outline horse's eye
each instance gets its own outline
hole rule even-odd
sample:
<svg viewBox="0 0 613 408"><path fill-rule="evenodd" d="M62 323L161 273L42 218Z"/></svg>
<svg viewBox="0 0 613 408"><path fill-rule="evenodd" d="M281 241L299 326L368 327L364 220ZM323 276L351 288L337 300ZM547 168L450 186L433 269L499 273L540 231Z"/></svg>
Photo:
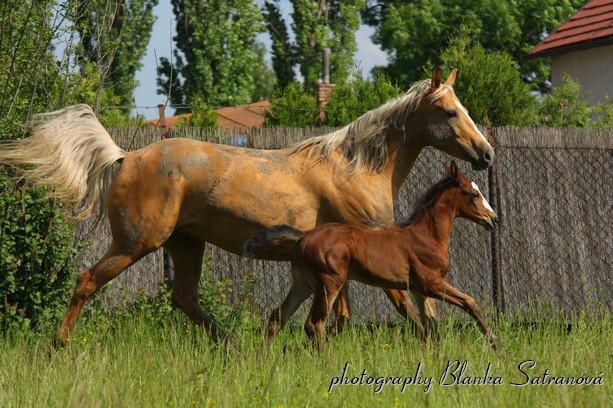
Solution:
<svg viewBox="0 0 613 408"><path fill-rule="evenodd" d="M445 110L446 115L450 118L454 118L457 117L457 112L454 110Z"/></svg>

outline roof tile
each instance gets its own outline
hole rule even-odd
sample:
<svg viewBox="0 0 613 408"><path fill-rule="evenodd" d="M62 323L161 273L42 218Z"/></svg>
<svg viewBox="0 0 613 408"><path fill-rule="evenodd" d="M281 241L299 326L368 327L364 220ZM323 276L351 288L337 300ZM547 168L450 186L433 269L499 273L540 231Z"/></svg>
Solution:
<svg viewBox="0 0 613 408"><path fill-rule="evenodd" d="M560 26L550 35L538 44L530 53L531 56L538 56L564 52L564 49L571 48L586 48L590 47L590 43L597 41L600 43L609 41L613 42L613 0L592 0L586 4L574 15L565 23Z"/></svg>

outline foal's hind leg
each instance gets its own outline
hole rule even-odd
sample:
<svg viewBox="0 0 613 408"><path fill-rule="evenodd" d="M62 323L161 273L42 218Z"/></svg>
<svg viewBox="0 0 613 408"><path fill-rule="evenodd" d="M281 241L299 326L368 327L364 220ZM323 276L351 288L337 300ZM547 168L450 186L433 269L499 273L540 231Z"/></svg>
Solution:
<svg viewBox="0 0 613 408"><path fill-rule="evenodd" d="M333 305L334 313L336 317L335 329L336 333L341 333L348 322L350 317L349 296L349 283L347 282L341 289Z"/></svg>
<svg viewBox="0 0 613 408"><path fill-rule="evenodd" d="M325 342L325 323L335 300L341 289L341 285L331 279L321 279L320 275L320 280L313 284L314 297L311 309L305 325L305 330L309 338L321 349Z"/></svg>
<svg viewBox="0 0 613 408"><path fill-rule="evenodd" d="M419 316L426 335L427 336L431 335L438 336L438 317L436 304L436 300L433 298L424 296L423 294L417 292L413 292L417 305L419 312Z"/></svg>
<svg viewBox="0 0 613 408"><path fill-rule="evenodd" d="M398 312L406 321L410 322L415 332L423 342L425 339L425 330L421 322L417 311L415 307L412 303L407 291L390 289L385 288L384 291Z"/></svg>
<svg viewBox="0 0 613 408"><path fill-rule="evenodd" d="M269 319L267 335L269 342L275 334L284 327L291 317L300 306L308 297L313 292L306 279L305 274L309 272L304 266L294 262L292 265L292 273L293 279L292 286L287 296L281 306L272 312Z"/></svg>
<svg viewBox="0 0 613 408"><path fill-rule="evenodd" d="M172 302L187 315L196 324L204 327L210 334L213 339L217 340L219 336L219 331L211 318L201 308L198 297L198 290L201 272L204 248L205 243L199 239L185 236L178 236L174 235L163 245L171 254L174 265L174 276L172 294Z"/></svg>

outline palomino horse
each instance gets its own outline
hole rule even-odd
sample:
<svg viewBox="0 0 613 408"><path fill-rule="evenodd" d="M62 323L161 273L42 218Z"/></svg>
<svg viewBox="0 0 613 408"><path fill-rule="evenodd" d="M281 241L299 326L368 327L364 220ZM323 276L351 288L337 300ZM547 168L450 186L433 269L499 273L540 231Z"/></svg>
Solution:
<svg viewBox="0 0 613 408"><path fill-rule="evenodd" d="M81 272L68 309L59 331L61 343L67 341L84 304L98 289L145 255L163 246L170 252L175 265L172 299L192 320L216 334L216 327L199 305L197 293L205 241L239 254L245 241L259 231L283 223L305 231L324 222L337 222L383 228L393 224L393 200L422 149L429 145L469 162L477 169L486 169L493 162L494 152L453 92L455 69L445 83L441 83L440 70L435 69L432 80L419 81L405 94L365 114L349 125L328 135L311 138L293 147L274 151L240 148L182 139L168 139L133 152L125 152L116 145L87 105L78 105L41 116L30 137L0 146L0 162L22 168L26 177L38 185L48 186L49 194L75 206L80 216L88 216L96 205L105 201L113 239L108 251L96 264ZM385 289L397 309L405 317L410 301L407 292ZM336 309L341 324L348 316L348 302L341 296ZM121 165L107 190L104 180L115 162ZM291 253L263 254L266 259L290 260Z"/></svg>
<svg viewBox="0 0 613 408"><path fill-rule="evenodd" d="M399 290L410 289L423 295L440 299L462 308L475 319L493 347L497 338L486 324L479 308L473 298L457 290L445 280L450 264L448 244L454 221L457 216L469 219L492 230L496 221L496 215L472 180L464 176L453 162L447 169L447 175L434 185L421 199L409 221L403 226L380 230L335 223L324 224L306 232L284 225L262 231L246 242L243 255L252 256L268 248L283 247L294 247L294 257L292 264L293 284L287 297L279 309L272 314L269 324L269 339L279 330L296 309L310 294L314 294L313 303L304 328L308 336L321 347L325 340L325 321L338 294L350 278L370 285ZM423 321L419 324L415 314L414 317L424 340Z"/></svg>

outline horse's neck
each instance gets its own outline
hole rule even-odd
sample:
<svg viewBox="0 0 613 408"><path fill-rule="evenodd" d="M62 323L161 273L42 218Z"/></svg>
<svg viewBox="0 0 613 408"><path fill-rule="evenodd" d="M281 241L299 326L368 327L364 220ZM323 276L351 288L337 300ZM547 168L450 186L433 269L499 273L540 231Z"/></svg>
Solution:
<svg viewBox="0 0 613 408"><path fill-rule="evenodd" d="M418 140L418 136L415 131L395 130L393 135L389 139L390 146L388 150L389 154L388 163L385 169L381 172L382 176L389 178L394 198L396 197L402 185L405 181L414 165L418 156L423 148L423 146Z"/></svg>
<svg viewBox="0 0 613 408"><path fill-rule="evenodd" d="M443 192L433 203L424 208L421 212L409 226L421 224L425 225L432 238L447 248L453 226L457 213L456 207L451 197L451 193Z"/></svg>

